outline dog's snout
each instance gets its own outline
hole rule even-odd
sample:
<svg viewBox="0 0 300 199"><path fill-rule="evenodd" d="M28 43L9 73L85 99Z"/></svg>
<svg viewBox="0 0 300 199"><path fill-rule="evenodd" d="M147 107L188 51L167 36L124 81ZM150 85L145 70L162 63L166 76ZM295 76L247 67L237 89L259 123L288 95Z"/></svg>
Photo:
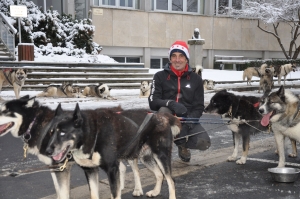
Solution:
<svg viewBox="0 0 300 199"><path fill-rule="evenodd" d="M258 110L260 114L263 114L264 113L264 109L261 108Z"/></svg>
<svg viewBox="0 0 300 199"><path fill-rule="evenodd" d="M46 149L46 155L51 156L52 155L54 151L54 147L50 146L49 145Z"/></svg>

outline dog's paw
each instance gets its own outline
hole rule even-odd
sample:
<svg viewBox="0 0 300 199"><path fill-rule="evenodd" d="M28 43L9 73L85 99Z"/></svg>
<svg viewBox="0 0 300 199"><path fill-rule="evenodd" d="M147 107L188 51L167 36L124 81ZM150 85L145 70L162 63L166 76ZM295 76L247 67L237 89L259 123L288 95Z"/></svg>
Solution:
<svg viewBox="0 0 300 199"><path fill-rule="evenodd" d="M152 190L146 193L147 198L148 197L156 197L159 193L159 192L155 190Z"/></svg>
<svg viewBox="0 0 300 199"><path fill-rule="evenodd" d="M231 162L236 161L236 157L232 156L229 156L227 159L228 162Z"/></svg>
<svg viewBox="0 0 300 199"><path fill-rule="evenodd" d="M246 163L246 158L245 157L241 157L240 159L236 161L236 164L242 165Z"/></svg>
<svg viewBox="0 0 300 199"><path fill-rule="evenodd" d="M137 197L138 196L142 196L143 195L143 191L140 189L135 189L132 194L133 196Z"/></svg>
<svg viewBox="0 0 300 199"><path fill-rule="evenodd" d="M290 153L288 156L288 157L295 158L297 157L297 154L293 153Z"/></svg>

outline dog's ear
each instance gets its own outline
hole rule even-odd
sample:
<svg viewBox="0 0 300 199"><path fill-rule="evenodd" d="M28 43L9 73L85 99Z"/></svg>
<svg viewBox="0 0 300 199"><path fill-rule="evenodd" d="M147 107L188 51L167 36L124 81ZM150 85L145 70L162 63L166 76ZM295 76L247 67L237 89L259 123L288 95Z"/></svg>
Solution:
<svg viewBox="0 0 300 199"><path fill-rule="evenodd" d="M111 89L113 88L109 88L109 92Z"/></svg>
<svg viewBox="0 0 300 199"><path fill-rule="evenodd" d="M33 107L35 101L35 97L31 97L33 98L29 98L27 101L25 106L29 108L32 107Z"/></svg>
<svg viewBox="0 0 300 199"><path fill-rule="evenodd" d="M277 92L276 91L277 94L280 98L285 97L284 93L285 95L285 91L283 86L282 84Z"/></svg>
<svg viewBox="0 0 300 199"><path fill-rule="evenodd" d="M77 104L76 102L76 107L73 114L73 119L74 127L77 128L81 126L83 122L83 120L79 106L78 102Z"/></svg>
<svg viewBox="0 0 300 199"><path fill-rule="evenodd" d="M28 70L27 69L23 69L23 70L26 75Z"/></svg>
<svg viewBox="0 0 300 199"><path fill-rule="evenodd" d="M103 93L105 91L105 87L104 87L100 89L99 88L100 93Z"/></svg>
<svg viewBox="0 0 300 199"><path fill-rule="evenodd" d="M59 116L59 115L63 114L63 111L61 107L61 103L59 103L55 111L55 116Z"/></svg>

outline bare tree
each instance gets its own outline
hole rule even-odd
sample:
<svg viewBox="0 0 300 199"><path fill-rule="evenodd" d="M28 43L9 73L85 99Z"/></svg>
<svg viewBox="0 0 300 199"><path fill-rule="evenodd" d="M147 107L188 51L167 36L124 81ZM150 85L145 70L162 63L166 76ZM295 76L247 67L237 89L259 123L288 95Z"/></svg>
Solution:
<svg viewBox="0 0 300 199"><path fill-rule="evenodd" d="M254 18L257 22L257 27L261 30L265 32L274 36L277 40L279 44L282 51L287 59L295 59L298 57L300 50L300 46L296 44L299 35L300 19L300 0L244 0L243 9L225 8L236 18L247 17ZM283 23L287 24L290 28L289 30L290 38L291 39L288 46L283 46L282 39L278 33L279 24ZM262 26L261 22L272 26L272 28L268 29L267 26Z"/></svg>

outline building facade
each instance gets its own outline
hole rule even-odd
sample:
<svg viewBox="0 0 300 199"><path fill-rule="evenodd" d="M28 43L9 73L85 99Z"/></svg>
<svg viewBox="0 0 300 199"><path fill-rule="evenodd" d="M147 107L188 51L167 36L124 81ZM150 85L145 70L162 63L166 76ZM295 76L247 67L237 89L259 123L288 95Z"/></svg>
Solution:
<svg viewBox="0 0 300 199"><path fill-rule="evenodd" d="M168 50L172 43L177 40L187 41L191 39L195 28L199 28L201 38L205 40L203 47L203 59L202 63L203 67L211 69L216 68L222 63L221 59L228 60L233 60L225 63L225 69L233 69L244 60L267 59L272 59L285 58L276 39L269 34L265 33L257 28L257 20L249 19L236 19L224 13L223 7L231 6L242 9L243 0L54 0L51 1L47 0L46 4L40 5L48 8L53 3L53 8L65 13L71 14L76 18L92 18L95 29L94 41L103 47L102 54L112 57L119 62L139 62L144 63L146 68L162 68L168 61ZM290 39L283 24L280 30L282 34L283 45L288 45Z"/></svg>

